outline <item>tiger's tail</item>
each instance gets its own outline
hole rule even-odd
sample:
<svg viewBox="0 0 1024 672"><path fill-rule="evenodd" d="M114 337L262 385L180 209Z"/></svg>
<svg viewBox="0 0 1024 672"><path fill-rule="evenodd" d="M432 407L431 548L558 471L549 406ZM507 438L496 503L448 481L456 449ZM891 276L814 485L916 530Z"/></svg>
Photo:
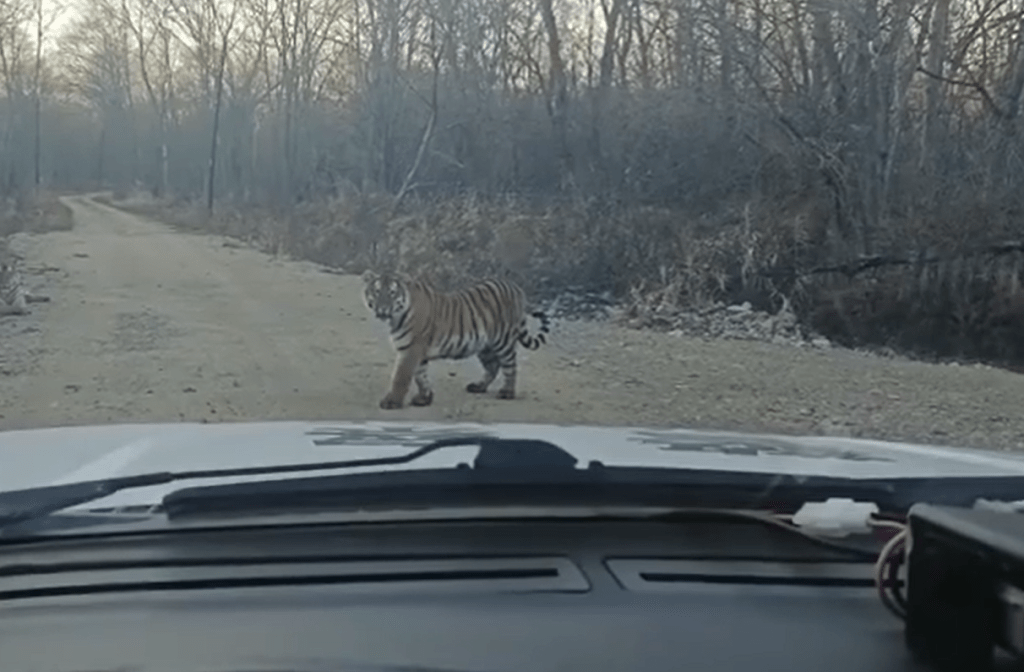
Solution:
<svg viewBox="0 0 1024 672"><path fill-rule="evenodd" d="M524 324L518 338L519 342L526 348L532 350L537 349L546 342L546 338L545 334L549 333L549 317L542 310L529 314L540 321L540 327L536 334L531 335L525 325L525 319Z"/></svg>

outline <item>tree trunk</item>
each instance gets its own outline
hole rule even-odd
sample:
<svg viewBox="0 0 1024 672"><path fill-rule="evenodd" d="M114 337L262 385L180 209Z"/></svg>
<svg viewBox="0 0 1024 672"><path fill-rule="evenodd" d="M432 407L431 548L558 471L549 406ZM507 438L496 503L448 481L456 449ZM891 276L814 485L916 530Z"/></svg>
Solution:
<svg viewBox="0 0 1024 672"><path fill-rule="evenodd" d="M216 81L216 87L214 113L212 128L206 198L207 211L212 214L215 192L215 179L217 150L219 135L219 125L223 91L223 79L228 47L228 36L226 31L222 41Z"/></svg>
<svg viewBox="0 0 1024 672"><path fill-rule="evenodd" d="M556 143L560 156L560 179L563 184L572 177L573 172L572 157L568 142L567 123L567 113L568 93L564 65L561 56L560 40L552 4L552 0L540 0L540 6L548 37L548 47L550 63L550 75L549 114L551 118Z"/></svg>
<svg viewBox="0 0 1024 672"><path fill-rule="evenodd" d="M926 108L921 140L920 168L930 174L934 174L941 111L942 80L948 31L949 0L935 0L929 34L927 63L926 67L930 75L927 80L925 92Z"/></svg>

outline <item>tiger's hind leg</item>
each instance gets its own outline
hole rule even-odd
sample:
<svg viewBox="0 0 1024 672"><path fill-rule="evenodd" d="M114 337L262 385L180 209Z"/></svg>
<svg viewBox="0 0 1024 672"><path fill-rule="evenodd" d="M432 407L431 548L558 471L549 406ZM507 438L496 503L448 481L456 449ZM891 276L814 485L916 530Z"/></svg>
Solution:
<svg viewBox="0 0 1024 672"><path fill-rule="evenodd" d="M499 390L497 395L499 399L514 399L517 373L516 350L513 342L510 348L499 356L499 363L503 376L503 385Z"/></svg>
<svg viewBox="0 0 1024 672"><path fill-rule="evenodd" d="M482 380L467 385L466 390L471 393L485 393L490 384L494 381L497 376L500 366L499 358L493 351L488 349L480 352L478 357L484 368L484 376Z"/></svg>
<svg viewBox="0 0 1024 672"><path fill-rule="evenodd" d="M416 370L414 376L414 380L418 389L418 393L413 397L410 403L415 406L427 406L431 404L433 399L433 392L430 386L427 372L428 360L422 360Z"/></svg>

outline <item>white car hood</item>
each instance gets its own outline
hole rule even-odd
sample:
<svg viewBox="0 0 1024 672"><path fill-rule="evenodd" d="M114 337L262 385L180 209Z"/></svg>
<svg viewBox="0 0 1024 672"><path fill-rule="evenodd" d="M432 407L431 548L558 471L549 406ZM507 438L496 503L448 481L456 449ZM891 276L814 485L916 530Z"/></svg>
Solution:
<svg viewBox="0 0 1024 672"><path fill-rule="evenodd" d="M345 460L401 455L438 438L467 434L540 439L555 443L576 456L581 469L594 459L611 466L679 467L858 478L984 476L1024 476L1024 455L829 437L794 437L666 429L555 425L388 422L267 422L210 424L140 424L53 428L0 432L0 491L152 472L214 469ZM190 485L224 483L334 473L313 471L289 474L211 479L126 490L76 508L155 503L169 492ZM444 448L405 465L354 469L349 472L441 468L472 461L479 449L473 446Z"/></svg>

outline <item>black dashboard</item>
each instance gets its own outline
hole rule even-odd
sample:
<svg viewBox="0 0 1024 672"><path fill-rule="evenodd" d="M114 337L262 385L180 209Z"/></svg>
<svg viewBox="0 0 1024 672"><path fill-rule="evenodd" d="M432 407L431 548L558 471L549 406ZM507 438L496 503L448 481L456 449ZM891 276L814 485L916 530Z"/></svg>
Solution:
<svg viewBox="0 0 1024 672"><path fill-rule="evenodd" d="M177 530L169 532L0 543L0 669L4 672L197 672L435 670L475 672L634 671L882 672L926 669L913 660L904 643L902 622L883 608L872 582L872 563L783 530L750 521L464 521Z"/></svg>

